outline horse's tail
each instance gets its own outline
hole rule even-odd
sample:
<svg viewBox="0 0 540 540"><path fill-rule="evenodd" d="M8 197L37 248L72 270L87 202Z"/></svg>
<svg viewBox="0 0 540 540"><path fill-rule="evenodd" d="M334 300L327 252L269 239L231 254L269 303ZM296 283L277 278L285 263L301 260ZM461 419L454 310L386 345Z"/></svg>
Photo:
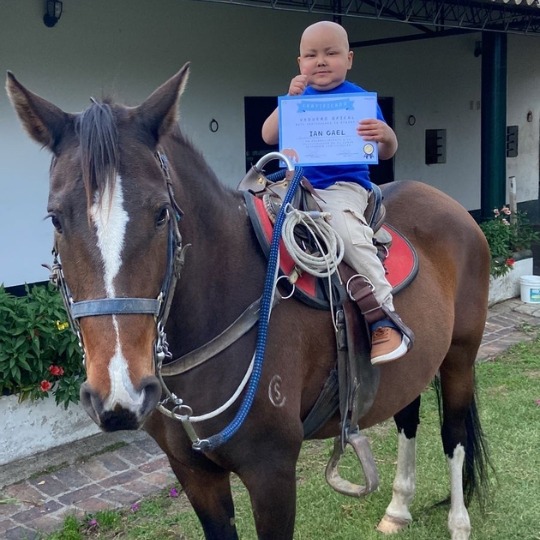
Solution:
<svg viewBox="0 0 540 540"><path fill-rule="evenodd" d="M489 478L494 469L490 458L488 445L482 428L478 412L477 403L477 389L475 384L473 399L467 412L465 423L467 440L465 451L465 458L463 474L463 488L465 503L468 507L474 496L477 498L481 512L485 510L486 505L490 498L490 485ZM437 376L434 381L434 386L436 391L440 421L442 426L442 397L440 384L440 380Z"/></svg>
<svg viewBox="0 0 540 540"><path fill-rule="evenodd" d="M464 467L464 490L465 502L468 507L474 495L476 495L482 512L485 508L486 503L489 499L489 475L494 469L491 461L487 444L481 425L476 402L476 387L475 394L470 407L467 413L466 422L467 441L466 456Z"/></svg>

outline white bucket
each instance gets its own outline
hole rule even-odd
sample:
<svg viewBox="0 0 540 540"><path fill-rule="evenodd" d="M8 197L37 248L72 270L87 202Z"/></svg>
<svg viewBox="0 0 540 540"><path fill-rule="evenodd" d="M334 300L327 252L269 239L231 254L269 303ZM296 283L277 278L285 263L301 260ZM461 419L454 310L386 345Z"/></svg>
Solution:
<svg viewBox="0 0 540 540"><path fill-rule="evenodd" d="M521 301L528 303L540 303L540 276L530 275L520 276Z"/></svg>

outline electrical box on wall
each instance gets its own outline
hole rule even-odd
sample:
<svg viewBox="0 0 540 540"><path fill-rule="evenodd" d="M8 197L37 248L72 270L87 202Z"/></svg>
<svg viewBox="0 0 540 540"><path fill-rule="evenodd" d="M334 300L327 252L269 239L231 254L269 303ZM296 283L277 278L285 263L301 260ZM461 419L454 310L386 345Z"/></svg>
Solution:
<svg viewBox="0 0 540 540"><path fill-rule="evenodd" d="M446 129L427 129L425 132L425 164L435 164L446 163Z"/></svg>
<svg viewBox="0 0 540 540"><path fill-rule="evenodd" d="M519 127L516 125L512 126L507 126L506 131L506 157L518 157L518 141Z"/></svg>

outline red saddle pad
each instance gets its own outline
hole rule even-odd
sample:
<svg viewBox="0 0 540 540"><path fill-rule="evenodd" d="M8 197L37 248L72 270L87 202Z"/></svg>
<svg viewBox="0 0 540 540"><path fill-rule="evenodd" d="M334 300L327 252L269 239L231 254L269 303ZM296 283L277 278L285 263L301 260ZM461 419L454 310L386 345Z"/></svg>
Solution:
<svg viewBox="0 0 540 540"><path fill-rule="evenodd" d="M392 243L384 263L387 278L393 289L393 294L396 294L415 278L418 267L418 260L416 252L408 240L392 226L384 223L383 227L392 237ZM268 216L262 199L245 192L244 194L249 214L258 239L265 254L269 253L273 230L273 224ZM303 273L296 282L296 294L310 304L320 308L327 308L326 295L319 279L307 273ZM289 276L294 268L294 262L281 240L279 249L280 253L280 274Z"/></svg>

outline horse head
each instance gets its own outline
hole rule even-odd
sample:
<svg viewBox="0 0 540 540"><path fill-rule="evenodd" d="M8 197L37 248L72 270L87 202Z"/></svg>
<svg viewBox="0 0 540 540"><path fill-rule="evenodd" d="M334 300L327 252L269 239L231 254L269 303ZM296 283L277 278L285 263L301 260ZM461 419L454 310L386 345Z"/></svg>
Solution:
<svg viewBox="0 0 540 540"><path fill-rule="evenodd" d="M167 302L175 272L174 265L180 241L177 222L179 212L170 185L166 159L160 152L160 139L173 130L178 117L178 101L187 81L190 67L186 64L179 72L155 91L139 106L130 108L107 101L94 101L83 113L68 113L28 90L9 72L6 91L28 135L52 152L48 215L54 227L54 252L58 255L56 272L65 296L66 306L83 345L87 378L81 389L81 402L88 413L103 430L138 429L156 406L161 395L161 385L156 375L155 358Z"/></svg>

